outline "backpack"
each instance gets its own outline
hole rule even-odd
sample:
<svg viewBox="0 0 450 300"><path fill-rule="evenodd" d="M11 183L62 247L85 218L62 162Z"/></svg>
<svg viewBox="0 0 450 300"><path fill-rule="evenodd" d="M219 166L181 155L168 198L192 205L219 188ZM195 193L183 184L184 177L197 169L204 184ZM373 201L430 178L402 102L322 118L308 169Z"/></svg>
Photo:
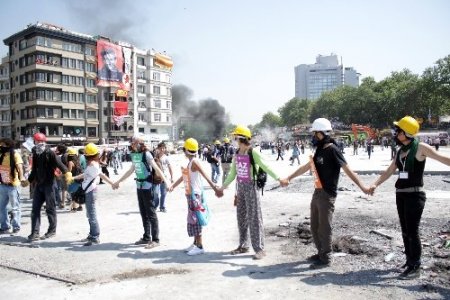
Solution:
<svg viewBox="0 0 450 300"><path fill-rule="evenodd" d="M142 156L142 161L145 166L147 170L150 174L148 180L146 180L150 182L153 184L159 184L163 182L163 180L161 176L160 177L158 173L156 173L155 169L150 167L146 159L146 153L144 152ZM162 171L162 165L159 159L154 156L154 160L155 162Z"/></svg>
<svg viewBox="0 0 450 300"><path fill-rule="evenodd" d="M211 151L210 149L206 155L207 161L209 163L215 163L217 162L213 159L214 151L212 148Z"/></svg>
<svg viewBox="0 0 450 300"><path fill-rule="evenodd" d="M155 184L161 184L163 182L163 178L155 171L155 168L152 168L152 183ZM162 164L160 160L160 159L155 156L154 159L155 162L160 169L163 170Z"/></svg>
<svg viewBox="0 0 450 300"><path fill-rule="evenodd" d="M253 149L251 147L248 153L249 153L250 158L250 162L253 169L253 172L254 182L256 182L256 185L258 189L261 189L261 192L263 196L263 193L264 187L267 181L267 173L260 167L259 167L257 172L256 173L256 168L252 153Z"/></svg>

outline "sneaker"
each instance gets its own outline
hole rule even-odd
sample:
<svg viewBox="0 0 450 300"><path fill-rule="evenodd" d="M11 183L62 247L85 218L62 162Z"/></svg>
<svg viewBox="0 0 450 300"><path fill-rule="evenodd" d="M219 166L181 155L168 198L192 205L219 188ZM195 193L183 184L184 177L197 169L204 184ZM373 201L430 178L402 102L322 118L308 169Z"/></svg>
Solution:
<svg viewBox="0 0 450 300"><path fill-rule="evenodd" d="M84 244L82 245L85 246L90 246L99 244L100 242L99 238L91 238Z"/></svg>
<svg viewBox="0 0 450 300"><path fill-rule="evenodd" d="M159 246L160 245L159 242L151 241L153 242L148 243L146 247L145 245L145 249L151 249Z"/></svg>
<svg viewBox="0 0 450 300"><path fill-rule="evenodd" d="M142 238L141 239L135 242L134 244L137 245L145 245L149 244L150 241Z"/></svg>
<svg viewBox="0 0 450 300"><path fill-rule="evenodd" d="M192 249L196 247L196 246L197 245L193 244L191 245L187 248L183 250L183 251L187 253L188 252L192 250Z"/></svg>
<svg viewBox="0 0 450 300"><path fill-rule="evenodd" d="M200 248L196 246L194 246L191 250L187 252L187 255L192 256L203 254L205 253L204 249L202 248Z"/></svg>
<svg viewBox="0 0 450 300"><path fill-rule="evenodd" d="M40 238L39 233L33 233L28 236L28 241L31 242L40 240Z"/></svg>
<svg viewBox="0 0 450 300"><path fill-rule="evenodd" d="M322 260L320 259L316 261L309 266L310 269L319 269L329 267L331 263L330 262L329 260Z"/></svg>
<svg viewBox="0 0 450 300"><path fill-rule="evenodd" d="M50 232L44 233L46 234L41 237L42 240L51 238L52 237L56 235L56 232L52 231L54 232Z"/></svg>
<svg viewBox="0 0 450 300"><path fill-rule="evenodd" d="M160 209L160 212L166 213L168 211L164 208Z"/></svg>
<svg viewBox="0 0 450 300"><path fill-rule="evenodd" d="M399 279L406 280L419 278L421 273L420 270L420 266L413 266L415 267L408 266L406 270L402 273L399 275Z"/></svg>
<svg viewBox="0 0 450 300"><path fill-rule="evenodd" d="M83 207L81 206L80 206L75 210L79 211L83 211Z"/></svg>
<svg viewBox="0 0 450 300"><path fill-rule="evenodd" d="M239 247L231 251L230 252L231 255L235 255L240 254L247 253L249 252L249 248L247 247L243 247L239 246Z"/></svg>
<svg viewBox="0 0 450 300"><path fill-rule="evenodd" d="M20 232L20 228L14 228L12 232L13 233L15 234Z"/></svg>
<svg viewBox="0 0 450 300"><path fill-rule="evenodd" d="M89 236L81 240L80 241L80 242L84 242L84 243L89 241L93 239L92 237L88 235Z"/></svg>
<svg viewBox="0 0 450 300"><path fill-rule="evenodd" d="M10 233L10 229L1 229L0 231L0 235L3 234L9 234Z"/></svg>
<svg viewBox="0 0 450 300"><path fill-rule="evenodd" d="M256 252L254 256L253 255L253 260L261 260L262 258L266 256L266 255L265 251L261 251L263 250Z"/></svg>
<svg viewBox="0 0 450 300"><path fill-rule="evenodd" d="M59 207L60 209L64 209L65 207L65 205L64 204L60 204Z"/></svg>

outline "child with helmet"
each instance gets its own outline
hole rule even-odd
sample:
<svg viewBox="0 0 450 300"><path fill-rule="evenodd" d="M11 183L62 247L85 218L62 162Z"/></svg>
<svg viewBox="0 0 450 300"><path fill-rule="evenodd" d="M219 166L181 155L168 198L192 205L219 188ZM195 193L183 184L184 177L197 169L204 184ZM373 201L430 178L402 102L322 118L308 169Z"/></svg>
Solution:
<svg viewBox="0 0 450 300"><path fill-rule="evenodd" d="M426 200L426 196L423 186L423 177L426 158L428 157L450 166L450 157L445 156L438 152L429 145L418 140L416 136L420 128L419 124L413 117L406 116L401 119L393 123L395 127L394 134L395 141L400 147L390 165L386 170L374 183L369 190L372 194L378 186L388 179L398 168L400 174L395 184L396 190L396 204L400 222L406 257L406 262L402 268L406 268L400 275L400 279L411 279L420 277L421 255L421 240L419 234L419 227Z"/></svg>
<svg viewBox="0 0 450 300"><path fill-rule="evenodd" d="M183 151L188 159L189 160L186 168L182 168L182 175L172 186L168 191L173 191L174 188L184 181L185 189L185 193L188 205L187 227L188 237L194 237L193 244L184 250L187 254L191 256L203 254L205 252L202 241L202 226L199 222L196 212L197 209L201 209L205 200L203 196L203 185L201 177L205 179L214 191L217 193L218 189L203 169L200 162L196 157L199 147L197 140L193 138L188 138L184 143Z"/></svg>

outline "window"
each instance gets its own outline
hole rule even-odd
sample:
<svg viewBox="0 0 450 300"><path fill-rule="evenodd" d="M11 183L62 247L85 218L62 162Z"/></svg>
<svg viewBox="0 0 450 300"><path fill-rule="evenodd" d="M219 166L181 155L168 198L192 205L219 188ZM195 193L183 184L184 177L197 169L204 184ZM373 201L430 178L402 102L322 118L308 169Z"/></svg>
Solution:
<svg viewBox="0 0 450 300"><path fill-rule="evenodd" d="M88 137L96 137L97 135L97 128L95 127L88 127Z"/></svg>
<svg viewBox="0 0 450 300"><path fill-rule="evenodd" d="M93 79L86 79L86 87L95 87L95 80Z"/></svg>
<svg viewBox="0 0 450 300"><path fill-rule="evenodd" d="M167 94L165 95L170 96L171 96L171 88L167 87L166 90L167 88L166 92L167 90Z"/></svg>
<svg viewBox="0 0 450 300"><path fill-rule="evenodd" d="M67 119L69 118L69 110L67 109L63 109L62 112L62 118Z"/></svg>
<svg viewBox="0 0 450 300"><path fill-rule="evenodd" d="M155 99L154 102L154 107L157 108L161 108L161 100L159 99Z"/></svg>
<svg viewBox="0 0 450 300"><path fill-rule="evenodd" d="M87 111L87 119L97 119L97 111Z"/></svg>
<svg viewBox="0 0 450 300"><path fill-rule="evenodd" d="M37 117L40 118L45 118L45 108L37 108Z"/></svg>
<svg viewBox="0 0 450 300"><path fill-rule="evenodd" d="M23 41L22 39L19 43L19 50L22 50L26 48L27 46L27 41L25 38Z"/></svg>
<svg viewBox="0 0 450 300"><path fill-rule="evenodd" d="M86 103L97 103L97 96L95 95L89 95L85 96L87 97L86 101L88 102Z"/></svg>
<svg viewBox="0 0 450 300"><path fill-rule="evenodd" d="M153 86L153 93L159 95L160 95L160 87L158 86Z"/></svg>
<svg viewBox="0 0 450 300"><path fill-rule="evenodd" d="M141 133L145 133L145 128L140 127L142 128L138 128L140 134Z"/></svg>
<svg viewBox="0 0 450 300"><path fill-rule="evenodd" d="M76 63L76 68L80 70L84 70L84 61L80 60L77 60Z"/></svg>
<svg viewBox="0 0 450 300"><path fill-rule="evenodd" d="M166 82L169 83L171 82L171 78L169 74L166 74Z"/></svg>
<svg viewBox="0 0 450 300"><path fill-rule="evenodd" d="M85 49L85 53L86 55L95 56L96 54L96 52L94 48L86 47Z"/></svg>
<svg viewBox="0 0 450 300"><path fill-rule="evenodd" d="M155 113L154 116L154 121L157 122L161 122L161 114L159 113Z"/></svg>
<svg viewBox="0 0 450 300"><path fill-rule="evenodd" d="M85 111L83 110L78 110L78 113L77 118L80 119L85 119Z"/></svg>
<svg viewBox="0 0 450 300"><path fill-rule="evenodd" d="M36 45L48 47L52 47L52 43L51 39L46 38L39 36L38 36L36 40Z"/></svg>
<svg viewBox="0 0 450 300"><path fill-rule="evenodd" d="M137 65L144 66L145 66L145 59L142 57L137 57Z"/></svg>
<svg viewBox="0 0 450 300"><path fill-rule="evenodd" d="M160 80L160 73L156 72L154 72L153 75L153 80L161 81Z"/></svg>
<svg viewBox="0 0 450 300"><path fill-rule="evenodd" d="M96 72L96 69L94 64L90 63L86 63L86 71L89 72Z"/></svg>
<svg viewBox="0 0 450 300"><path fill-rule="evenodd" d="M138 93L142 93L145 94L145 86L141 85L138 85Z"/></svg>
<svg viewBox="0 0 450 300"><path fill-rule="evenodd" d="M150 133L157 133L157 129L150 129Z"/></svg>
<svg viewBox="0 0 450 300"><path fill-rule="evenodd" d="M166 101L166 109L171 109L171 102L170 101Z"/></svg>
<svg viewBox="0 0 450 300"><path fill-rule="evenodd" d="M139 80L140 79L145 79L145 72L138 72L137 76Z"/></svg>
<svg viewBox="0 0 450 300"><path fill-rule="evenodd" d="M69 110L71 111L71 118L73 119L77 118L77 111L78 110L74 109Z"/></svg>
<svg viewBox="0 0 450 300"><path fill-rule="evenodd" d="M138 120L141 121L145 121L144 118L144 114L140 113L138 115Z"/></svg>
<svg viewBox="0 0 450 300"><path fill-rule="evenodd" d="M63 43L63 50L68 51L80 53L82 53L81 46L81 45L69 43Z"/></svg>

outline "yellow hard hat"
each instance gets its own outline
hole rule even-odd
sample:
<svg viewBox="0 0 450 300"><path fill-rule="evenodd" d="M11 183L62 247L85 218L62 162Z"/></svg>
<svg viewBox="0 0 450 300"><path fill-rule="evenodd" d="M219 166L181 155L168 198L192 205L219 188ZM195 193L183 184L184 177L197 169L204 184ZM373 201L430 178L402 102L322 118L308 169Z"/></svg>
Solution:
<svg viewBox="0 0 450 300"><path fill-rule="evenodd" d="M229 142L230 144L230 139L227 137L226 136L223 140L223 142L228 144Z"/></svg>
<svg viewBox="0 0 450 300"><path fill-rule="evenodd" d="M234 135L246 137L246 138L251 139L251 132L249 128L245 126L239 125L234 129L234 130L232 134Z"/></svg>
<svg viewBox="0 0 450 300"><path fill-rule="evenodd" d="M414 136L419 132L420 125L419 124L415 119L410 116L406 116L404 117L398 121L394 121L393 124L403 130L407 136L413 137Z"/></svg>
<svg viewBox="0 0 450 300"><path fill-rule="evenodd" d="M93 156L98 154L99 152L99 151L96 145L92 143L90 143L85 146L85 155L88 156Z"/></svg>
<svg viewBox="0 0 450 300"><path fill-rule="evenodd" d="M67 154L69 155L73 155L71 156L76 155L77 155L77 150L74 148L70 148L67 150Z"/></svg>
<svg viewBox="0 0 450 300"><path fill-rule="evenodd" d="M217 140L213 143L216 145L220 145L221 144L219 140Z"/></svg>
<svg viewBox="0 0 450 300"><path fill-rule="evenodd" d="M193 138L188 138L184 143L184 149L192 153L196 153L197 152L199 148L197 140Z"/></svg>

